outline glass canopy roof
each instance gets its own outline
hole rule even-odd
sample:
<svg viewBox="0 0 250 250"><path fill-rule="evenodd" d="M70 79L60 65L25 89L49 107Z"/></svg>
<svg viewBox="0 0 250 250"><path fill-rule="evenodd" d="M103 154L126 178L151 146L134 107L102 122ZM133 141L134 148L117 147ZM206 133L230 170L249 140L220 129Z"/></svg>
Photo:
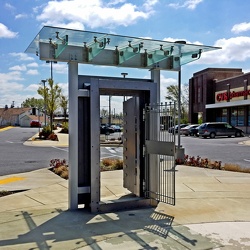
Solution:
<svg viewBox="0 0 250 250"><path fill-rule="evenodd" d="M156 67L165 70L178 70L180 66L193 61L199 59L202 53L221 48L217 47L191 44L187 44L183 41L170 42L157 40L133 37L102 33L76 30L54 27L44 26L37 35L28 47L25 52L35 54L43 60L66 61L64 62L75 61L82 63L101 65L123 67L143 68L150 69Z"/></svg>

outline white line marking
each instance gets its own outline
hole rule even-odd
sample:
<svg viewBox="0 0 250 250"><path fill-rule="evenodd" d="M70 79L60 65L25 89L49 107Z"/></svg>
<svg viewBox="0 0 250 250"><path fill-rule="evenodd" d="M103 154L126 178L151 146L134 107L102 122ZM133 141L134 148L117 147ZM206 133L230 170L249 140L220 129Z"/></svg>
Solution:
<svg viewBox="0 0 250 250"><path fill-rule="evenodd" d="M9 143L14 143L10 141L9 141L5 141Z"/></svg>
<svg viewBox="0 0 250 250"><path fill-rule="evenodd" d="M109 147L105 147L109 152L113 153L117 153L115 150Z"/></svg>
<svg viewBox="0 0 250 250"><path fill-rule="evenodd" d="M111 154L108 156L101 157L101 159L110 158L112 156L116 157L117 158L123 158L123 156L115 155L116 154Z"/></svg>
<svg viewBox="0 0 250 250"><path fill-rule="evenodd" d="M250 162L250 160L246 159L244 159L244 161Z"/></svg>
<svg viewBox="0 0 250 250"><path fill-rule="evenodd" d="M68 152L68 149L65 149L54 146L51 147L57 149Z"/></svg>

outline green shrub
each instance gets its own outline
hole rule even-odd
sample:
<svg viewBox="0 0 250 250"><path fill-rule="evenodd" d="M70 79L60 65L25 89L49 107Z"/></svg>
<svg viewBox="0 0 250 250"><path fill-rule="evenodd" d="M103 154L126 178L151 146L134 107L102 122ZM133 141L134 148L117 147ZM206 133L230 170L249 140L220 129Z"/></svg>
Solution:
<svg viewBox="0 0 250 250"><path fill-rule="evenodd" d="M176 164L180 164L179 165L183 164L189 166L199 167L206 168L221 170L232 171L237 172L250 173L250 169L240 167L238 164L226 163L225 163L223 167L221 161L212 161L205 158L204 159L199 156L196 157L192 156L185 155L184 161L182 161L178 159L176 159Z"/></svg>
<svg viewBox="0 0 250 250"><path fill-rule="evenodd" d="M51 131L50 126L44 126L42 130L39 134L39 138L43 139L47 139L51 133Z"/></svg>
<svg viewBox="0 0 250 250"><path fill-rule="evenodd" d="M64 122L62 125L62 129L61 129L60 133L69 133L68 126L68 122Z"/></svg>

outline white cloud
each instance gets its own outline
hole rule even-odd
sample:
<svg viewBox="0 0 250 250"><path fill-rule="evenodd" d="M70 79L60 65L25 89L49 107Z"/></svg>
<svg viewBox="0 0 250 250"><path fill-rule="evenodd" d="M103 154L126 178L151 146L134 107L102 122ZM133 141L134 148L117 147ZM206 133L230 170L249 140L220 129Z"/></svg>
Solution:
<svg viewBox="0 0 250 250"><path fill-rule="evenodd" d="M14 66L9 68L9 70L20 71L25 71L27 69L25 65L16 65Z"/></svg>
<svg viewBox="0 0 250 250"><path fill-rule="evenodd" d="M68 74L68 66L67 64L62 62L57 62L59 63L52 63L52 69L54 75L54 73L63 74ZM51 64L49 63L44 64L46 63L42 64L42 67L44 67L48 69L48 79L49 77L51 68Z"/></svg>
<svg viewBox="0 0 250 250"><path fill-rule="evenodd" d="M32 84L27 87L20 83L20 81L24 81L25 80L22 76L20 71L12 71L8 73L0 73L1 98L0 99L0 107L4 107L6 105L10 106L14 100L15 104L15 107L19 106L20 107L22 102L28 98L34 97L37 98L42 98L37 94L37 90L39 86L39 84ZM27 95L27 91L29 92Z"/></svg>
<svg viewBox="0 0 250 250"><path fill-rule="evenodd" d="M2 88L2 84L6 83L9 84L9 82L14 81L21 81L25 79L21 77L21 73L18 71L11 71L13 72L5 73L0 73L0 84Z"/></svg>
<svg viewBox="0 0 250 250"><path fill-rule="evenodd" d="M169 6L170 7L177 9L182 8L186 8L192 10L194 10L197 6L199 4L204 0L187 0L182 3L170 3Z"/></svg>
<svg viewBox="0 0 250 250"><path fill-rule="evenodd" d="M158 0L146 0L144 4L143 5L146 11L153 11L153 6L158 3Z"/></svg>
<svg viewBox="0 0 250 250"><path fill-rule="evenodd" d="M12 11L15 10L15 7L10 4L11 3L6 3L5 6L5 8Z"/></svg>
<svg viewBox="0 0 250 250"><path fill-rule="evenodd" d="M18 33L19 32L13 32L8 29L8 27L1 23L0 24L0 38L13 38L17 37Z"/></svg>
<svg viewBox="0 0 250 250"><path fill-rule="evenodd" d="M32 63L27 64L27 67L36 67L34 68L38 67L38 63L34 62Z"/></svg>
<svg viewBox="0 0 250 250"><path fill-rule="evenodd" d="M34 60L34 58L30 56L28 56L28 54L20 52L21 53L12 52L14 53L10 53L9 52L10 56L16 57L19 61L29 61Z"/></svg>
<svg viewBox="0 0 250 250"><path fill-rule="evenodd" d="M21 73L18 71L11 71L13 72L5 73L0 73L0 82L1 90L0 107L4 107L5 105L9 105L13 102L11 101L16 101L16 99L15 95L18 95L18 92L21 92L23 89L23 85L18 82L24 80L21 76Z"/></svg>
<svg viewBox="0 0 250 250"><path fill-rule="evenodd" d="M235 24L231 30L233 33L237 34L242 32L249 31L250 29L250 21L249 23L243 22L244 23L236 24Z"/></svg>
<svg viewBox="0 0 250 250"><path fill-rule="evenodd" d="M153 5L157 3L157 0L151 1L146 1L144 6L137 6L134 4L128 3L124 3L124 5L122 1L115 1L107 3L97 0L88 1L74 0L71 1L65 0L59 2L57 1L49 1L45 8L43 10L41 14L37 16L37 20L43 22L43 25L50 25L71 28L80 29L84 29L86 25L91 28L105 27L128 26L135 23L139 19L148 19L153 12Z"/></svg>
<svg viewBox="0 0 250 250"><path fill-rule="evenodd" d="M57 72L55 73L64 74L68 74L68 65L65 63L56 63L58 64L53 64L53 71Z"/></svg>
<svg viewBox="0 0 250 250"><path fill-rule="evenodd" d="M107 5L108 6L117 5L117 4L126 2L126 0L114 0L110 1Z"/></svg>
<svg viewBox="0 0 250 250"><path fill-rule="evenodd" d="M160 99L162 103L166 102L166 100L165 96L167 95L167 91L166 88L171 85L177 85L177 79L171 78L165 78L165 76L161 74L160 79L161 84L160 89L160 94L161 92Z"/></svg>
<svg viewBox="0 0 250 250"><path fill-rule="evenodd" d="M226 39L224 38L217 40L214 45L216 47L220 47L223 49L216 50L210 51L212 52L205 52L201 54L201 58L198 60L191 63L194 64L221 64L223 65L228 64L232 62L246 61L246 60L250 59L250 37L244 36L240 36L238 37L234 37ZM187 44L191 44L202 45L202 43L198 41L192 42L189 41L184 38L183 39L175 38L168 37L163 39L164 41L173 42L181 40L187 42Z"/></svg>
<svg viewBox="0 0 250 250"><path fill-rule="evenodd" d="M17 14L15 17L15 19L21 19L26 18L29 16L26 14Z"/></svg>
<svg viewBox="0 0 250 250"><path fill-rule="evenodd" d="M61 87L63 95L68 96L68 83L58 83L59 87Z"/></svg>
<svg viewBox="0 0 250 250"><path fill-rule="evenodd" d="M39 72L35 69L30 70L32 69L29 70L25 73L28 75L39 75Z"/></svg>
<svg viewBox="0 0 250 250"><path fill-rule="evenodd" d="M175 38L167 37L169 38L164 38L163 41L172 42L180 41L184 41L188 44L191 44L202 45L202 43L198 41L192 42L184 38Z"/></svg>
<svg viewBox="0 0 250 250"><path fill-rule="evenodd" d="M24 89L26 91L37 92L38 88L39 88L39 84L31 84Z"/></svg>
<svg viewBox="0 0 250 250"><path fill-rule="evenodd" d="M218 47L222 47L222 49L204 53L205 54L202 53L201 59L198 60L197 63L202 64L220 64L224 65L229 63L232 62L246 61L246 60L250 59L250 37L247 37L242 36L238 37L235 37L227 39L224 38L222 39L217 40L214 46Z"/></svg>

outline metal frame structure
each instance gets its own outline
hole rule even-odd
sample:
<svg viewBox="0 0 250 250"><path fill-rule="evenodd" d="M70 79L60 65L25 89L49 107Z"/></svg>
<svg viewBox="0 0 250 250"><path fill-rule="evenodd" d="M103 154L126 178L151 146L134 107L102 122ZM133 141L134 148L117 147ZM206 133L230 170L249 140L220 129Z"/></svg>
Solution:
<svg viewBox="0 0 250 250"><path fill-rule="evenodd" d="M144 100L144 105L149 103L154 104L160 103L160 70L167 70L179 72L179 90L180 88L180 78L181 66L185 64L199 59L202 53L214 50L219 48L208 46L191 44L181 41L171 42L94 32L67 29L56 27L44 26L28 47L25 52L36 54L41 60L66 62L68 63L69 95L69 164L70 168L69 179L69 209L77 209L79 204L83 201L86 206L91 206L91 211L94 212L100 211L100 192L99 153L99 137L97 132L99 129L99 118L100 104L99 98L100 94L105 93L111 94L120 92L127 96L130 94L135 98L134 104L140 103L136 98L142 99L143 93L150 92L147 100ZM112 78L92 77L87 80L90 82L89 88L80 85L84 82L79 81L78 72L78 63L85 64L100 65L120 67L145 69L151 71L151 81L131 79L127 89L126 84L120 84ZM155 126L151 126L148 140L146 144L150 173L148 181L149 189L146 190L155 195L156 200L159 200L159 188L155 183L160 175L154 175L152 168L158 169L158 163L161 159L152 148L158 145L157 140L152 136L160 130L160 120L159 113L153 113L149 115L154 117ZM84 111L91 119L91 123L86 123L78 114ZM140 184L132 191L139 195L141 194L143 180L139 178ZM142 133L137 133L136 137L140 140L138 143L142 143L145 138L142 137ZM139 104L138 115L143 109ZM143 128L141 120L139 130ZM83 133L84 128L90 133ZM131 184L127 183L129 189L131 189ZM167 153L161 151L163 156ZM88 167L82 167L86 163ZM133 168L128 174L132 174ZM172 140L169 145L173 146ZM86 154L83 160L83 153ZM152 120L150 117L150 124Z"/></svg>

